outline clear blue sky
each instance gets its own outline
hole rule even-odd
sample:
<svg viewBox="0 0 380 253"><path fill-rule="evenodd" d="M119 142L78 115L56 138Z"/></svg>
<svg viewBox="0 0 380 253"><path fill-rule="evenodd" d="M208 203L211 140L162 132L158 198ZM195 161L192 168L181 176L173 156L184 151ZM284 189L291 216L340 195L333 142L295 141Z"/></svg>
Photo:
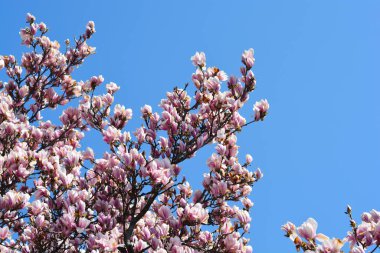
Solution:
<svg viewBox="0 0 380 253"><path fill-rule="evenodd" d="M85 79L93 75L102 74L107 81L114 81L122 87L115 100L133 109L136 116L140 107L146 103L152 104L155 108L166 91L190 81L193 68L189 60L195 51L205 51L209 65L216 65L230 74L238 74L241 51L253 47L256 53L254 72L257 78L257 89L243 114L249 118L252 114L252 104L258 99L267 98L271 104L270 113L264 122L251 126L238 136L242 156L252 152L255 165L263 169L265 178L255 186L252 196L254 202L252 227L250 236L255 252L294 252L292 244L283 235L279 227L289 219L298 224L311 216L319 221L321 231L331 236L344 236L349 223L344 214L346 204L351 204L357 218L361 212L374 208L380 209L379 193L380 161L380 1L323 0L261 1L78 1L66 0L58 4L48 1L5 1L1 2L0 43L0 55L12 53L19 56L25 48L20 46L19 28L25 25L24 20L26 12L30 12L49 26L51 37L61 42L82 32L88 20L95 20L97 32L92 42L97 48L97 54L90 59L76 73L77 79ZM210 148L185 165L184 171L192 182L200 181ZM95 145L101 149L96 138L91 136L85 145ZM139 124L137 116L131 124L131 131Z"/></svg>

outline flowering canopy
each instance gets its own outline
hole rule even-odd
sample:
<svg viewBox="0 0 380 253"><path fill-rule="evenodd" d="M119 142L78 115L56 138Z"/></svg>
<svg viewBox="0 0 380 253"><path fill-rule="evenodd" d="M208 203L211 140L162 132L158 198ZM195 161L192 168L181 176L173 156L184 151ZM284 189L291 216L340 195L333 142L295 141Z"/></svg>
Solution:
<svg viewBox="0 0 380 253"><path fill-rule="evenodd" d="M72 72L96 51L86 43L95 32L95 23L89 22L84 33L72 43L67 39L63 52L58 41L52 41L46 36L48 29L44 23L37 23L33 15L27 14L28 26L20 31L22 43L30 49L29 53L24 53L20 63L12 55L0 56L0 69L5 70L9 80L0 84L0 252L234 252L253 252L244 235L249 229L251 219L249 211L253 204L248 198L254 184L263 176L259 169L252 173L248 168L253 159L249 154L244 161L238 160L237 132L252 122L264 119L269 108L268 102L264 99L254 105L254 119L248 122L239 112L256 86L256 80L251 69L254 63L253 50L244 51L242 58L241 77L230 76L215 67L206 67L206 54L197 52L191 59L196 69L192 76L195 92L194 96L189 95L187 86L183 89L176 88L160 101L161 112L154 112L148 104L140 109L143 125L132 133L125 130L125 126L132 117L132 110L122 105L113 105L114 95L120 88L114 83L105 84L106 94L96 95L95 90L105 82L102 76L94 76L86 81L73 80ZM210 143L215 143L216 150L207 161L208 171L204 176L202 189L193 190L188 182L181 175L181 162L194 156L199 149ZM99 132L110 149L97 159L91 148L82 149L80 143L88 129ZM59 107L63 110L58 123L43 119L43 111ZM227 88L222 87L227 80Z"/></svg>

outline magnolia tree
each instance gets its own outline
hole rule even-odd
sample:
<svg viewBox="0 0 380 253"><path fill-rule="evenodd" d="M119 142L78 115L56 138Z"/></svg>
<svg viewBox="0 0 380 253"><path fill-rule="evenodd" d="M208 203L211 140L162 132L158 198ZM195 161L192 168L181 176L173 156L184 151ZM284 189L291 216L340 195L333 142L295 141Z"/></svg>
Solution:
<svg viewBox="0 0 380 253"><path fill-rule="evenodd" d="M86 44L96 30L93 22L88 23L85 32L72 42L67 39L62 51L59 43L46 37L48 30L44 23L37 23L35 17L28 13L27 26L20 33L22 42L28 49L19 62L13 55L0 56L0 68L9 78L0 84L0 252L218 252L253 252L244 236L249 230L251 218L249 212L253 204L248 198L254 184L263 176L259 169L252 173L248 168L253 158L247 154L243 160L239 159L236 133L252 122L263 120L269 107L266 99L254 104L254 118L249 122L238 112L248 100L250 94L255 88L256 81L251 70L254 63L253 50L247 50L242 54L241 77L230 76L215 67L206 67L205 53L196 53L191 59L196 69L192 75L193 87L176 88L160 101L160 112L154 112L150 105L143 106L138 114L143 124L131 133L125 130L125 126L132 117L132 110L118 104L113 106L114 95L120 88L112 82L105 85L105 94L99 95L97 91L104 81L103 76L94 76L86 81L75 81L71 75L96 49ZM215 146L215 152L207 160L208 172L204 174L201 189L193 189L181 174L181 163L195 156L196 152L212 142ZM87 130L98 131L109 148L101 157L95 157L92 148L82 148L80 144ZM43 118L45 111L59 108L62 113L55 122ZM194 91L194 95L189 95L189 89Z"/></svg>

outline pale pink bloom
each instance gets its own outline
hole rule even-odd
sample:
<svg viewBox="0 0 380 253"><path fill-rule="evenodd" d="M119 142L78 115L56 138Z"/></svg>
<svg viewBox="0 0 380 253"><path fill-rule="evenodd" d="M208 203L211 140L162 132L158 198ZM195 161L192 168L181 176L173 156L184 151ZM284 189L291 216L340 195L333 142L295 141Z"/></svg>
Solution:
<svg viewBox="0 0 380 253"><path fill-rule="evenodd" d="M253 54L254 56L254 51L251 47L249 50L245 50L243 54L242 55L242 61L246 66L249 69L251 69L253 65L255 60Z"/></svg>
<svg viewBox="0 0 380 253"><path fill-rule="evenodd" d="M256 180L257 180L261 179L264 175L260 169L259 167L254 173L254 176Z"/></svg>
<svg viewBox="0 0 380 253"><path fill-rule="evenodd" d="M93 86L91 87L95 87L99 85L103 82L104 82L104 79L102 75L98 75L100 76L92 76L89 81L91 82L89 83Z"/></svg>
<svg viewBox="0 0 380 253"><path fill-rule="evenodd" d="M35 223L37 227L37 228L41 228L45 227L48 223L49 222L45 220L45 216L43 215L38 215L35 219Z"/></svg>
<svg viewBox="0 0 380 253"><path fill-rule="evenodd" d="M339 239L334 238L332 239L328 239L328 238L322 241L322 245L318 245L317 249L319 253L339 253L341 252L341 248L344 246L345 243L346 242Z"/></svg>
<svg viewBox="0 0 380 253"><path fill-rule="evenodd" d="M138 240L137 244L136 242L134 246L134 251L137 252L139 252L146 248L148 245L147 243L141 240Z"/></svg>
<svg viewBox="0 0 380 253"><path fill-rule="evenodd" d="M161 206L158 211L158 215L164 220L168 220L172 215L170 208L166 206Z"/></svg>
<svg viewBox="0 0 380 253"><path fill-rule="evenodd" d="M23 86L18 92L20 97L23 98L26 96L29 91L29 87L27 86Z"/></svg>
<svg viewBox="0 0 380 253"><path fill-rule="evenodd" d="M225 129L223 128L217 131L217 138L222 140L223 139L226 137L225 133Z"/></svg>
<svg viewBox="0 0 380 253"><path fill-rule="evenodd" d="M289 222L288 222L280 228L282 229L282 230L288 234L286 235L290 235L296 233L296 227L293 223Z"/></svg>
<svg viewBox="0 0 380 253"><path fill-rule="evenodd" d="M67 234L71 233L71 229L75 226L75 219L73 215L74 214L69 213L65 213L60 219L60 221L64 227L63 233Z"/></svg>
<svg viewBox="0 0 380 253"><path fill-rule="evenodd" d="M205 84L205 87L212 92L216 92L215 93L219 91L220 89L220 82L218 78L212 77L208 79Z"/></svg>
<svg viewBox="0 0 380 253"><path fill-rule="evenodd" d="M373 232L374 241L375 239L377 243L380 244L380 223L375 223L377 224L373 226L375 226Z"/></svg>
<svg viewBox="0 0 380 253"><path fill-rule="evenodd" d="M195 191L193 197L193 203L196 203L200 201L202 197L202 191L200 191L199 189ZM185 203L185 205L181 205L183 206L184 206L187 204L186 203L185 201L182 203Z"/></svg>
<svg viewBox="0 0 380 253"><path fill-rule="evenodd" d="M252 190L252 187L248 185L244 185L242 189L241 190L243 196L245 196L249 195Z"/></svg>
<svg viewBox="0 0 380 253"><path fill-rule="evenodd" d="M148 105L144 105L141 109L141 111L143 118L148 117L150 117L152 113L152 107Z"/></svg>
<svg viewBox="0 0 380 253"><path fill-rule="evenodd" d="M11 235L9 231L9 230L8 226L3 226L5 227L0 227L0 239L5 240Z"/></svg>
<svg viewBox="0 0 380 253"><path fill-rule="evenodd" d="M253 203L249 198L246 197L241 201L245 208L247 209L251 208L254 204Z"/></svg>
<svg viewBox="0 0 380 253"><path fill-rule="evenodd" d="M106 85L107 92L111 94L113 94L121 88L115 84L116 83L111 82L110 83Z"/></svg>
<svg viewBox="0 0 380 253"><path fill-rule="evenodd" d="M191 222L203 223L207 223L208 219L208 214L207 210L204 209L200 203L196 203L195 205L191 204L191 205L186 206L185 211L184 209L183 219L187 220Z"/></svg>
<svg viewBox="0 0 380 253"><path fill-rule="evenodd" d="M0 70L4 68L5 67L5 63L1 56L0 57Z"/></svg>
<svg viewBox="0 0 380 253"><path fill-rule="evenodd" d="M46 32L47 28L46 24L42 22L40 22L39 26L39 30L42 32Z"/></svg>
<svg viewBox="0 0 380 253"><path fill-rule="evenodd" d="M31 35L30 31L25 29L21 29L20 34L19 32L21 39L21 43L24 45L30 45L32 43L33 39L33 35Z"/></svg>
<svg viewBox="0 0 380 253"><path fill-rule="evenodd" d="M35 16L34 17L31 13L27 13L26 20L28 23L33 23L35 20L36 19Z"/></svg>
<svg viewBox="0 0 380 253"><path fill-rule="evenodd" d="M379 212L374 209L373 208L370 212L372 221L376 223L378 223L380 220L380 212Z"/></svg>
<svg viewBox="0 0 380 253"><path fill-rule="evenodd" d="M304 222L301 226L297 228L297 231L301 237L302 237L309 241L314 239L316 236L317 235L316 232L318 225L316 221L312 218L308 218L306 222Z"/></svg>
<svg viewBox="0 0 380 253"><path fill-rule="evenodd" d="M13 55L9 55L8 58L10 63L15 63L15 56Z"/></svg>
<svg viewBox="0 0 380 253"><path fill-rule="evenodd" d="M41 186L37 186L36 189L37 189L34 194L36 195L34 195L36 199L39 199L43 197L47 197L49 196L49 192L45 187Z"/></svg>
<svg viewBox="0 0 380 253"><path fill-rule="evenodd" d="M362 221L369 223L371 222L371 214L367 212L364 212L361 216Z"/></svg>
<svg viewBox="0 0 380 253"><path fill-rule="evenodd" d="M226 194L227 190L227 183L223 181L217 183L216 184L214 183L211 188L211 194L216 197L222 196Z"/></svg>
<svg viewBox="0 0 380 253"><path fill-rule="evenodd" d="M95 27L95 25L93 21L89 21L86 27L86 34L85 34L87 38L90 38L92 35L93 34L96 32Z"/></svg>
<svg viewBox="0 0 380 253"><path fill-rule="evenodd" d="M16 75L21 75L22 71L22 70L21 66L15 66L14 69Z"/></svg>
<svg viewBox="0 0 380 253"><path fill-rule="evenodd" d="M30 196L27 194L20 192L15 191L13 190L9 190L2 198L0 195L0 207L9 210L13 208L17 205L17 207L21 209L25 207L28 203Z"/></svg>
<svg viewBox="0 0 380 253"><path fill-rule="evenodd" d="M217 76L217 78L221 81L226 81L228 78L227 74L223 71L218 71Z"/></svg>
<svg viewBox="0 0 380 253"><path fill-rule="evenodd" d="M249 154L247 154L246 157L246 163L249 164L251 163L253 159L251 155Z"/></svg>
<svg viewBox="0 0 380 253"><path fill-rule="evenodd" d="M374 240L373 235L373 225L370 223L361 223L357 228L357 238L358 240L363 242L367 245L371 245L372 244Z"/></svg>
<svg viewBox="0 0 380 253"><path fill-rule="evenodd" d="M221 233L227 235L225 234L230 234L233 230L234 228L230 221L229 220L228 218L227 221L223 223L221 227L220 232Z"/></svg>
<svg viewBox="0 0 380 253"><path fill-rule="evenodd" d="M47 205L39 200L35 200L37 201L33 201L29 206L30 213L34 215L37 215L44 211L47 207Z"/></svg>
<svg viewBox="0 0 380 253"><path fill-rule="evenodd" d="M179 185L178 188L181 192L182 193L186 195L184 196L191 196L192 192L191 186L190 186L189 182L185 181L187 182L183 182L185 183Z"/></svg>
<svg viewBox="0 0 380 253"><path fill-rule="evenodd" d="M39 41L42 47L47 48L49 48L50 47L52 43L48 37L44 36L43 36L39 38Z"/></svg>
<svg viewBox="0 0 380 253"><path fill-rule="evenodd" d="M253 251L253 250L252 246L244 246L243 251L245 253L252 253Z"/></svg>
<svg viewBox="0 0 380 253"><path fill-rule="evenodd" d="M62 184L62 185L66 187L70 185L72 182L74 178L74 175L70 173L67 174L66 171L67 170L63 168L58 172L60 181Z"/></svg>
<svg viewBox="0 0 380 253"><path fill-rule="evenodd" d="M204 52L196 52L194 56L191 57L191 61L192 61L194 66L198 66L203 67L206 65L206 57Z"/></svg>
<svg viewBox="0 0 380 253"><path fill-rule="evenodd" d="M227 147L225 146L226 145L218 144L215 149L216 149L216 150L219 155L226 155L227 153Z"/></svg>
<svg viewBox="0 0 380 253"><path fill-rule="evenodd" d="M365 250L361 247L363 246L357 246L353 247L350 251L350 253L365 253Z"/></svg>
<svg viewBox="0 0 380 253"><path fill-rule="evenodd" d="M81 217L80 219L79 217L78 225L76 226L76 230L79 234L80 233L84 232L87 227L89 226L90 222L91 221L85 218Z"/></svg>
<svg viewBox="0 0 380 253"><path fill-rule="evenodd" d="M231 234L229 234L223 241L224 244L226 249L226 252L238 252L239 248L240 248L240 244L236 236L234 236L235 233Z"/></svg>
<svg viewBox="0 0 380 253"><path fill-rule="evenodd" d="M121 132L113 126L109 126L105 132L103 129L103 139L106 143L110 144L114 142L115 141L119 140L119 139L121 136Z"/></svg>
<svg viewBox="0 0 380 253"><path fill-rule="evenodd" d="M269 104L267 100L266 99L262 99L261 101L256 102L253 109L255 113L255 121L263 120L267 114L267 113L269 109Z"/></svg>
<svg viewBox="0 0 380 253"><path fill-rule="evenodd" d="M94 160L94 152L92 148L87 148L86 150L82 152L82 158L85 160Z"/></svg>
<svg viewBox="0 0 380 253"><path fill-rule="evenodd" d="M242 223L246 224L250 222L251 222L251 218L249 213L247 211L243 210L239 210L236 215L236 218Z"/></svg>

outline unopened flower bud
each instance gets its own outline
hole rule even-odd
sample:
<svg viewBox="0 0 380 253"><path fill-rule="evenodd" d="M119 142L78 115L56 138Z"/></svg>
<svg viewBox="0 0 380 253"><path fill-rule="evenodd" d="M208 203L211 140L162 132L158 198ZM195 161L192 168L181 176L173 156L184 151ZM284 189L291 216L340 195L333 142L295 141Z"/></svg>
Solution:
<svg viewBox="0 0 380 253"><path fill-rule="evenodd" d="M350 223L351 227L355 228L356 226L356 222L352 219L351 218Z"/></svg>
<svg viewBox="0 0 380 253"><path fill-rule="evenodd" d="M249 164L251 163L253 159L251 155L247 154L246 157L246 163Z"/></svg>
<svg viewBox="0 0 380 253"><path fill-rule="evenodd" d="M35 17L33 15L29 13L27 13L26 21L29 23L33 23L35 21Z"/></svg>
<svg viewBox="0 0 380 253"><path fill-rule="evenodd" d="M352 213L352 209L350 205L347 205L346 212L347 214L351 214Z"/></svg>

